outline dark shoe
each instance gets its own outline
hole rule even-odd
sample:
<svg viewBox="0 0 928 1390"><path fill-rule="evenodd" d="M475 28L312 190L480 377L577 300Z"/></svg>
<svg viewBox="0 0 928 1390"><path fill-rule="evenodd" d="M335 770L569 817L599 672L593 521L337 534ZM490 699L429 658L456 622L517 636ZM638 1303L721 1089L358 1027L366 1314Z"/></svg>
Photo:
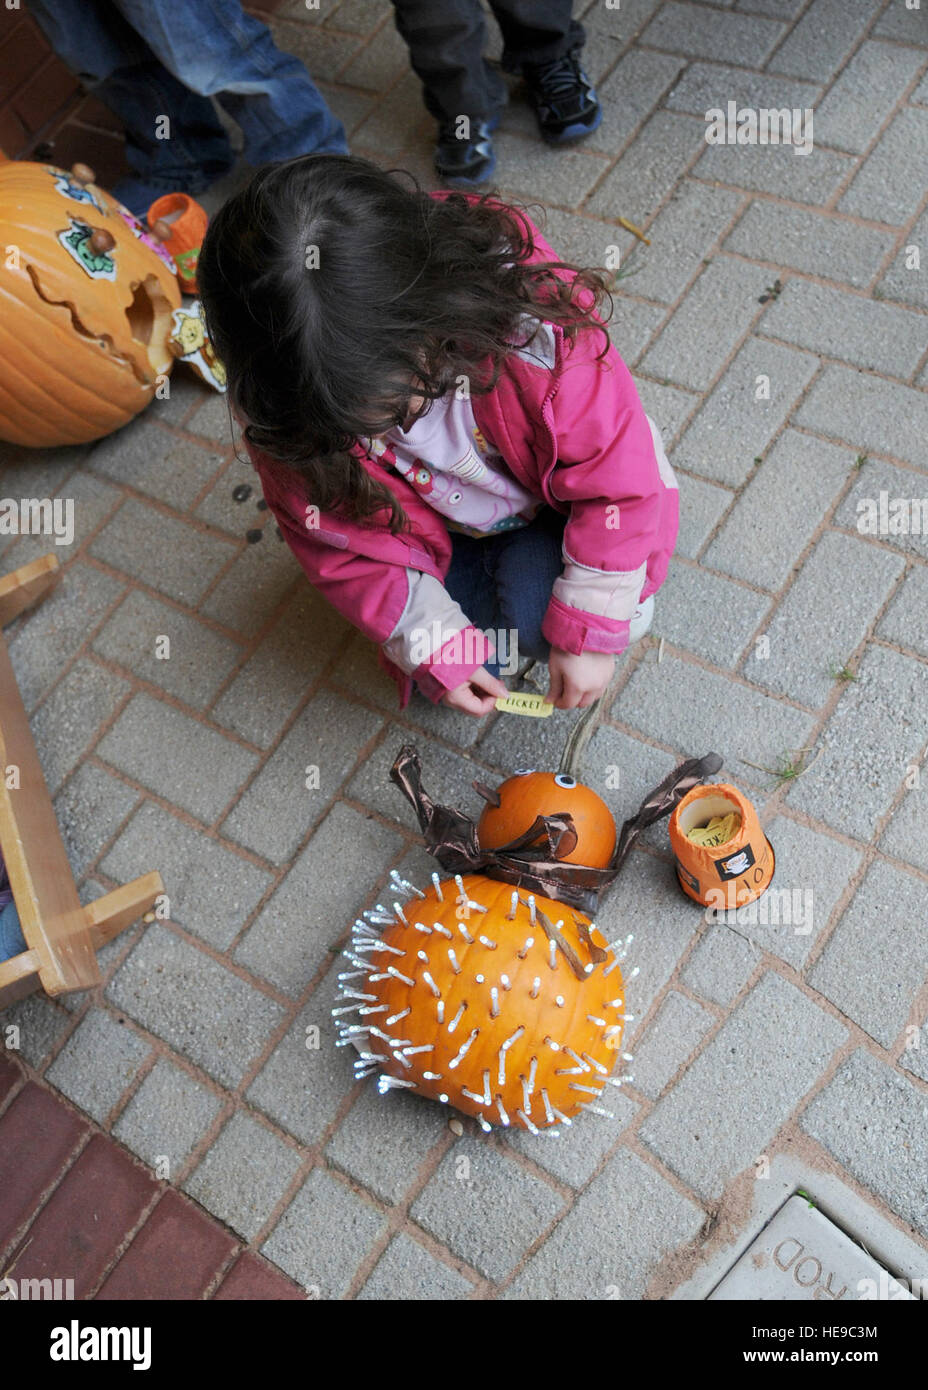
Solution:
<svg viewBox="0 0 928 1390"><path fill-rule="evenodd" d="M497 113L486 120L470 119L470 139L457 138L454 123L441 124L435 154L435 167L442 179L451 186L468 188L487 182L492 176L496 167L496 156L489 136L499 123L501 114Z"/></svg>
<svg viewBox="0 0 928 1390"><path fill-rule="evenodd" d="M523 65L522 74L527 87L529 99L534 108L542 136L547 143L564 144L586 137L601 124L602 110L592 83L580 64L577 50L561 58L539 65Z"/></svg>

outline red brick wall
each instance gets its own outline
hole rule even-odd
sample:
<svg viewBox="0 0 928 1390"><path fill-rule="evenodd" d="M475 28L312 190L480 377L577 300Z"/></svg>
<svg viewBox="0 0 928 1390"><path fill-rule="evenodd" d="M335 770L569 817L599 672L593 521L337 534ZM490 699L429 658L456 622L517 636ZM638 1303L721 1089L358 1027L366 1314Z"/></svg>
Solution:
<svg viewBox="0 0 928 1390"><path fill-rule="evenodd" d="M0 11L0 147L10 159L28 153L48 129L79 101L79 86L76 80L53 54L37 25L23 10L7 10L4 6Z"/></svg>

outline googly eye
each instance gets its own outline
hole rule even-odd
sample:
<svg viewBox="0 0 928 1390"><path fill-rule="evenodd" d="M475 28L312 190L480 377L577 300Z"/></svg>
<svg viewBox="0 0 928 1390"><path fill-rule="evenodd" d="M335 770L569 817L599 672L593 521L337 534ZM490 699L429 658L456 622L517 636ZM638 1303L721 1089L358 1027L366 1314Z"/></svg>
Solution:
<svg viewBox="0 0 928 1390"><path fill-rule="evenodd" d="M516 769L512 776L522 777L530 775L536 770L530 768Z"/></svg>
<svg viewBox="0 0 928 1390"><path fill-rule="evenodd" d="M554 779L556 784L562 788L568 789L576 787L577 783L575 779L565 774L557 774Z"/></svg>
<svg viewBox="0 0 928 1390"><path fill-rule="evenodd" d="M449 504L456 505L462 500L463 495L461 491L454 491L448 495L447 500Z"/></svg>

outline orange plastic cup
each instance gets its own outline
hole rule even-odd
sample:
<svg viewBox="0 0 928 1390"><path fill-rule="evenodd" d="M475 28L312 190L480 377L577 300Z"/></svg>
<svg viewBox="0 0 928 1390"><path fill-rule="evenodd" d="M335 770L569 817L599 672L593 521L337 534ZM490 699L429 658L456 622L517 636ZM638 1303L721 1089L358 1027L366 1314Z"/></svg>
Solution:
<svg viewBox="0 0 928 1390"><path fill-rule="evenodd" d="M183 292L197 294L196 271L200 251L208 223L208 213L188 194L178 192L164 195L155 201L148 210L147 219L149 229L157 234L176 263L178 284Z"/></svg>
<svg viewBox="0 0 928 1390"><path fill-rule="evenodd" d="M736 908L754 900L764 893L772 880L775 868L775 852L760 826L755 807L738 789L728 784L702 784L690 790L673 811L669 824L671 846L675 855L678 879L684 892L702 905L720 910ZM711 847L697 844L688 838L687 832L708 823L713 817L727 815L734 810L741 816L740 827L734 837L725 844Z"/></svg>

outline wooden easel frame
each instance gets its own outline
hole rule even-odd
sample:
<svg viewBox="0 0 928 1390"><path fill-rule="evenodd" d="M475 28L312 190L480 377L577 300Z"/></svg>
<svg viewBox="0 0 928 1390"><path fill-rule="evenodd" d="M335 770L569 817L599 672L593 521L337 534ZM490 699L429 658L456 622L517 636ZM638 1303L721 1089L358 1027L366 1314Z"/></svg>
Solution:
<svg viewBox="0 0 928 1390"><path fill-rule="evenodd" d="M95 952L152 907L164 889L160 874L151 872L85 906L81 904L4 639L0 631L0 846L28 950L0 963L0 1009L41 988L51 996L92 988L102 983ZM57 557L50 553L0 579L0 628L43 598L59 579L60 569Z"/></svg>

